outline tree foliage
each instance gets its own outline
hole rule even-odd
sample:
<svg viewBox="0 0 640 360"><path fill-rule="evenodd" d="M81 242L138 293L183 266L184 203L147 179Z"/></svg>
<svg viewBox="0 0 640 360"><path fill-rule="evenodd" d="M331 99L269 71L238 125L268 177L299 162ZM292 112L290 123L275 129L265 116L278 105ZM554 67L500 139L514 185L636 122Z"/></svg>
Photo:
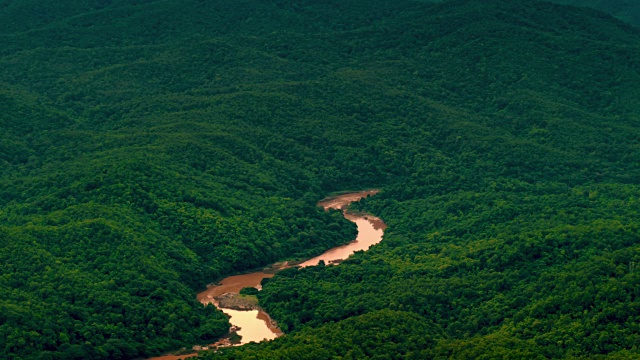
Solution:
<svg viewBox="0 0 640 360"><path fill-rule="evenodd" d="M354 206L384 218L389 226L382 244L337 266L284 271L265 284L259 300L290 335L276 341L219 353L226 358L280 358L303 353L306 358L554 357L637 354L638 208L639 189L640 31L597 11L535 1L372 1L62 1L55 4L31 0L0 4L0 108L0 356L18 359L127 359L210 341L227 331L228 321L218 310L200 305L193 294L222 276L282 260L309 257L354 238L356 228L336 211L324 212L315 202L333 191L379 187L384 191Z"/></svg>

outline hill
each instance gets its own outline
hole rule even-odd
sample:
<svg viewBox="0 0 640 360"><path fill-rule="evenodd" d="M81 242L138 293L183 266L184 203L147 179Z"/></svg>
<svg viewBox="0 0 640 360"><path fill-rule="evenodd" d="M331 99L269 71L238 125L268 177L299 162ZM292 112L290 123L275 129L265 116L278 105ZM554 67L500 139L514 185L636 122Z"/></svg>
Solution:
<svg viewBox="0 0 640 360"><path fill-rule="evenodd" d="M622 20L635 25L640 25L640 4L632 1L622 0L591 0L587 1L571 0L553 0L557 3L576 6L591 7L610 14Z"/></svg>
<svg viewBox="0 0 640 360"><path fill-rule="evenodd" d="M0 35L0 92L2 139L0 146L0 291L2 356L13 358L135 358L213 339L226 331L228 324L222 313L199 305L193 293L224 275L285 259L306 257L351 239L356 229L336 212L324 213L314 203L332 191L380 186L382 192L356 206L384 218L390 226L382 244L336 267L286 271L273 278L259 295L261 302L291 335L275 341L221 352L216 357L286 358L292 354L311 357L495 357L505 355L557 357L637 353L638 224L639 68L640 31L597 12L534 1L450 1L443 3L367 1L175 1L71 1L51 9L37 1L3 4L0 17L7 25ZM329 350L326 339L341 344Z"/></svg>
<svg viewBox="0 0 640 360"><path fill-rule="evenodd" d="M592 8L609 14L621 20L634 25L640 25L640 6L637 2L626 0L547 0L549 2L586 8ZM434 3L442 2L442 0L424 0L422 1Z"/></svg>

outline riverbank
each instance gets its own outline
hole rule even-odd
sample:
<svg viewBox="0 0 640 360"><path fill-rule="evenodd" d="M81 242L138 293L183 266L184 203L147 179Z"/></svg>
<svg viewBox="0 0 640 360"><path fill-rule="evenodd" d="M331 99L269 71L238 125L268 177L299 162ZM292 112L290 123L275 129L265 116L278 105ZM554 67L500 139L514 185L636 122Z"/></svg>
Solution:
<svg viewBox="0 0 640 360"><path fill-rule="evenodd" d="M253 295L243 295L235 293L226 293L216 298L218 302L218 307L223 308L237 310L262 310L259 306L257 297Z"/></svg>
<svg viewBox="0 0 640 360"><path fill-rule="evenodd" d="M230 322L241 338L238 344L245 344L253 341L257 342L274 339L284 334L277 324L260 306L256 297L251 295L239 295L242 289L248 287L261 288L262 279L273 277L280 270L292 267L300 267L315 266L321 261L328 265L338 265L356 251L366 250L381 241L386 225L381 219L369 214L358 214L349 212L345 209L349 204L360 199L377 194L380 190L372 190L335 194L322 200L317 204L326 210L333 209L341 210L345 218L357 224L358 232L356 239L346 244L328 250L322 254L307 260L279 262L250 272L246 272L234 275L221 279L196 296L202 304L213 304L230 317ZM176 360L177 358L160 357L152 360ZM184 356L193 356L193 354L181 355ZM225 345L231 346L236 344Z"/></svg>
<svg viewBox="0 0 640 360"><path fill-rule="evenodd" d="M198 295L198 300L205 304L212 303L231 317L230 322L241 329L238 334L243 337L242 344L252 341L261 341L265 339L272 339L283 334L275 321L271 320L268 314L261 309L255 297L249 297L238 295L243 288L250 287L261 288L261 283L263 279L272 277L277 272L283 269L295 266L301 267L314 266L323 260L325 264L338 265L356 251L365 251L382 240L386 225L381 219L369 214L356 214L345 211L348 205L363 198L377 194L379 190L374 189L352 193L335 194L322 200L317 204L326 210L331 209L341 210L346 218L357 225L358 233L357 238L346 244L332 248L320 255L304 261L290 261L278 262L254 272L235 275L224 278ZM256 312L250 314L246 312Z"/></svg>

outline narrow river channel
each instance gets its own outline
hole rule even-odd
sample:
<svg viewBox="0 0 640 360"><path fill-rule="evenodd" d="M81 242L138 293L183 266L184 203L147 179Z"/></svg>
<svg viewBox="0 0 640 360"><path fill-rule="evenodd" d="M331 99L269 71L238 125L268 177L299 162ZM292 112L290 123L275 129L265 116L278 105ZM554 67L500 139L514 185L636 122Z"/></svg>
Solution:
<svg viewBox="0 0 640 360"><path fill-rule="evenodd" d="M261 281L274 275L273 270L265 272L261 271L239 275L230 276L222 280L217 284L209 286L206 290L197 295L197 299L203 304L213 304L230 317L229 321L233 327L238 328L237 333L241 338L239 345L251 342L257 342L273 339L284 334L263 310L234 310L220 306L218 300L222 295L230 293L237 294L242 288L249 287L260 288ZM381 241L386 225L381 219L370 215L363 215L348 213L344 208L350 203L371 195L376 195L377 190L343 194L322 200L317 204L326 210L331 209L338 209L343 210L344 217L357 224L358 234L355 240L345 245L333 248L318 256L293 266L304 267L317 265L321 259L328 265L332 263L336 264L347 258L356 251L365 250ZM152 358L148 360L171 360L179 358L173 355ZM275 270L289 267L288 263L272 265ZM180 356L182 358L198 355L194 353Z"/></svg>

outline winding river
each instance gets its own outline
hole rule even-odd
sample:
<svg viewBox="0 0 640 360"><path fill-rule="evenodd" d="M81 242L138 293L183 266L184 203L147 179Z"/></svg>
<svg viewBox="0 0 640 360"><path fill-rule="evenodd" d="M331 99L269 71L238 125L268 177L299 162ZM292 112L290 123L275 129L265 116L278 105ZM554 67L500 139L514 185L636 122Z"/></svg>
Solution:
<svg viewBox="0 0 640 360"><path fill-rule="evenodd" d="M197 295L197 299L203 304L213 304L230 317L232 328L238 328L237 333L241 338L239 345L251 342L257 342L273 339L283 334L267 313L261 310L250 310L246 311L236 310L220 307L217 299L224 294L231 293L237 294L242 288L249 287L260 288L261 279L272 277L277 270L291 266L297 266L304 267L317 265L321 259L327 264L336 264L347 258L356 251L365 250L381 241L386 225L380 218L369 215L352 214L343 209L350 203L371 195L375 195L379 190L364 191L344 194L322 200L317 204L326 210L331 209L343 210L344 217L357 224L358 234L355 240L345 245L333 248L318 256L298 264L290 265L286 263L273 265L271 271L262 271L226 277L217 284L209 286L206 290ZM171 355L153 358L149 360L169 360L198 355L194 353L180 356Z"/></svg>

